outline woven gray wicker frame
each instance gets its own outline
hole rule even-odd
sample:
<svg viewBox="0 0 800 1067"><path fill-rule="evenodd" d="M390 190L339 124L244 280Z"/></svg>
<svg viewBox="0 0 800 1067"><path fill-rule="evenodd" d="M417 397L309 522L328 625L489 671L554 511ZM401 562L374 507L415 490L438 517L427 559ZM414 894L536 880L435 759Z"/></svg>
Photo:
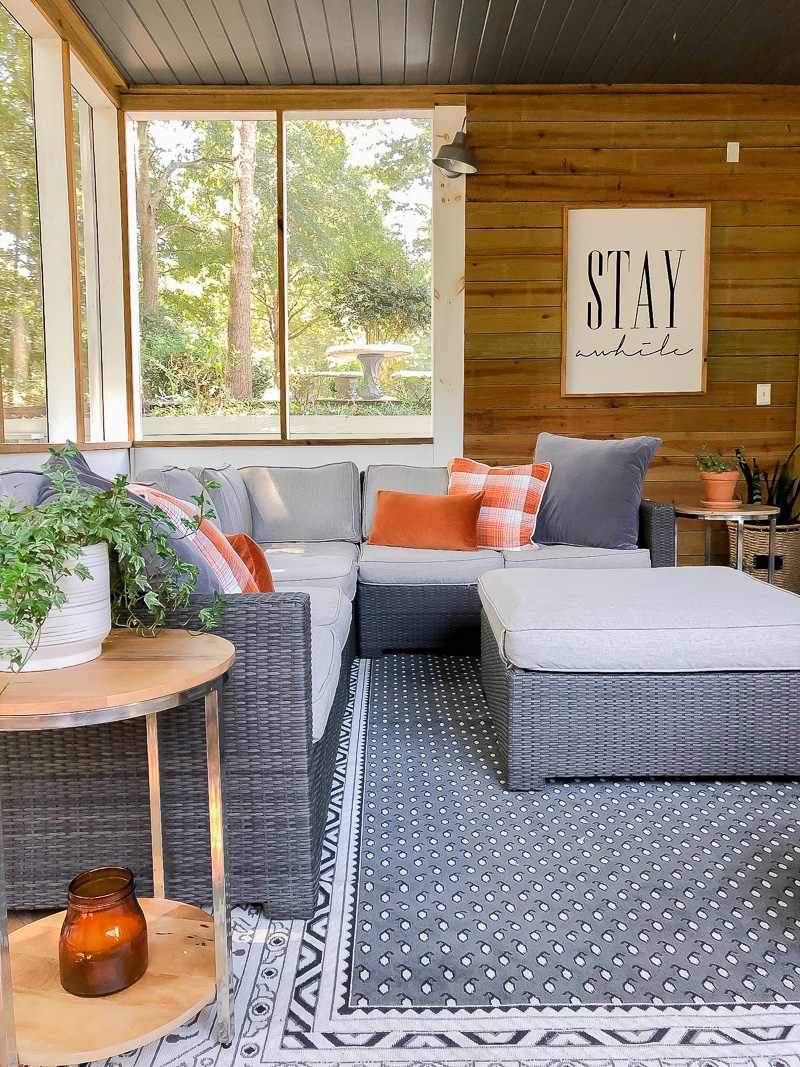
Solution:
<svg viewBox="0 0 800 1067"><path fill-rule="evenodd" d="M525 671L509 667L501 657L491 626L482 614L482 681L502 753L507 788L514 791L541 790L547 778L694 777L792 777L800 773L800 720L787 714L787 693L800 693L800 672L727 672L652 674L586 674Z"/></svg>
<svg viewBox="0 0 800 1067"><path fill-rule="evenodd" d="M463 654L477 654L479 647L479 627L480 603L476 585L457 586L437 585L406 586L398 585L371 585L359 583L356 604L358 623L359 657L374 658L389 650L457 651Z"/></svg>
<svg viewBox="0 0 800 1067"><path fill-rule="evenodd" d="M373 659L390 650L421 650L477 654L480 646L480 603L476 585L457 586L439 585L372 585L359 583L357 602L359 656ZM674 566L675 562L675 519L673 506L643 499L639 512L639 546L650 550L652 567Z"/></svg>
<svg viewBox="0 0 800 1067"><path fill-rule="evenodd" d="M277 918L309 918L316 903L320 859L331 781L355 648L353 626L343 654L338 688L323 739L311 744L310 600L305 593L232 596L215 631L235 643L238 655L223 694L222 712L231 903L261 903ZM143 893L152 889L145 731L143 719L134 721L72 730L0 735L0 783L9 905L17 908L62 907L67 883L80 870L110 862L131 866ZM211 900L202 702L159 716L165 863L168 894L198 904ZM190 609L168 619L168 624L185 624L211 599L193 595Z"/></svg>

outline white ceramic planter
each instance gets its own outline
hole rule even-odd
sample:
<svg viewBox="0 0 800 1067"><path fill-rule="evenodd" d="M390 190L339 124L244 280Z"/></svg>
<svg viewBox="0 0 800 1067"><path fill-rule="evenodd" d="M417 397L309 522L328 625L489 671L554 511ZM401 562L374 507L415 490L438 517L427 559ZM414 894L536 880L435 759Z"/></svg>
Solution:
<svg viewBox="0 0 800 1067"><path fill-rule="evenodd" d="M39 646L23 668L25 672L50 670L86 662L99 656L104 641L111 629L110 595L108 550L105 544L86 547L79 558L92 575L92 579L81 580L71 573L59 583L69 598L63 608L51 612L42 629ZM0 648L25 648L18 634L8 623L0 621ZM0 670L8 670L7 658L0 658Z"/></svg>

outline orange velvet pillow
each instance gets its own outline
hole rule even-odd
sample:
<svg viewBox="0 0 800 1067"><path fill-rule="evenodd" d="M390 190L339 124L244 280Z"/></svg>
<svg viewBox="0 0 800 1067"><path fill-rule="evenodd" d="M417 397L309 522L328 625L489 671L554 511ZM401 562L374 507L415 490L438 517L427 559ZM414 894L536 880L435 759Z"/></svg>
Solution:
<svg viewBox="0 0 800 1067"><path fill-rule="evenodd" d="M395 547L442 550L477 551L477 525L484 494L479 492L457 496L411 494L379 489L374 517L368 543Z"/></svg>
<svg viewBox="0 0 800 1067"><path fill-rule="evenodd" d="M232 535L226 535L228 542L246 566L257 586L258 592L274 592L274 585L269 566L263 551L254 540L244 533Z"/></svg>

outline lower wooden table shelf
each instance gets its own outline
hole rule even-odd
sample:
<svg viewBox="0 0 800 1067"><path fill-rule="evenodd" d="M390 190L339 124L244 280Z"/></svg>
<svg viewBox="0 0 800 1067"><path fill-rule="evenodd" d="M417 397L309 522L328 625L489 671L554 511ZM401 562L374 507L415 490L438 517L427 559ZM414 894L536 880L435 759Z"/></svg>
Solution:
<svg viewBox="0 0 800 1067"><path fill-rule="evenodd" d="M127 990L102 998L82 998L69 994L60 986L58 962L58 939L65 912L54 914L18 929L10 937L13 999L19 1063L47 1067L92 1061L131 1051L174 1031L214 999L216 989L213 917L196 907L162 899L140 899L148 925L149 965L143 977Z"/></svg>

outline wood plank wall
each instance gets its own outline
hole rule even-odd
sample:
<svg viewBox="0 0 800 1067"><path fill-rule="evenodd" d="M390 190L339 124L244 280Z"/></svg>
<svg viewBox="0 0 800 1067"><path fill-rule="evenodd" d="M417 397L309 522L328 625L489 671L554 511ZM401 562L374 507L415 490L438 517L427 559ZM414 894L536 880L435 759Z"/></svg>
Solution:
<svg viewBox="0 0 800 1067"><path fill-rule="evenodd" d="M737 444L766 462L789 452L795 439L798 417L798 353L800 349L800 92L790 89L743 92L665 91L566 92L562 94L471 95L467 98L469 140L478 157L479 173L467 180L465 430L465 454L490 463L529 462L539 430L593 438L654 434L665 439L648 476L646 494L667 501L699 499L692 448L706 444L730 454ZM628 202L711 202L711 233L708 386L705 396L575 399L560 396L562 237L564 204ZM688 524L680 542L682 563L701 563L702 533ZM757 382L772 383L772 405L757 408L755 397ZM726 141L740 141L740 163L726 164ZM715 537L715 556L726 550L722 529Z"/></svg>

